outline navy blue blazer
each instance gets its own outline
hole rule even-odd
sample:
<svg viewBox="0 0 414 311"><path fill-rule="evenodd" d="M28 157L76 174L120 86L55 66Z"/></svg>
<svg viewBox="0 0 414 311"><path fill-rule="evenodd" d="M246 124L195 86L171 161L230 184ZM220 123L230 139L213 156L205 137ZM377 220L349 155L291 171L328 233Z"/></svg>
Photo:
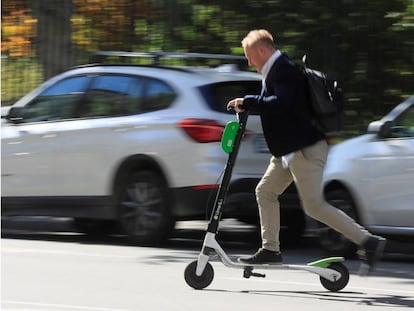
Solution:
<svg viewBox="0 0 414 311"><path fill-rule="evenodd" d="M279 157L312 145L325 137L313 124L311 115L306 82L305 78L298 65L293 62L286 54L282 54L276 61L271 68L265 82L260 95L248 95L244 97L243 105L245 109L254 111L260 114L264 135L270 151L275 157Z"/></svg>

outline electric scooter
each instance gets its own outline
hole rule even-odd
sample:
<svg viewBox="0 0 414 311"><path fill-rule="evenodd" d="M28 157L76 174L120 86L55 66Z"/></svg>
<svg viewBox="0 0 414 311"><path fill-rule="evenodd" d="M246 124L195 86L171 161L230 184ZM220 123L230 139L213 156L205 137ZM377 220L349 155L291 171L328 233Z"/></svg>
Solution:
<svg viewBox="0 0 414 311"><path fill-rule="evenodd" d="M265 274L257 273L253 269L275 270L281 269L304 270L319 275L322 286L329 291L335 292L345 288L349 280L349 271L343 263L344 257L331 257L322 259L306 264L250 264L235 262L228 256L219 244L216 239L219 224L223 210L225 197L227 192L237 155L245 130L249 112L237 113L237 120L228 122L223 133L221 143L222 149L229 154L222 179L215 200L208 225L202 248L197 260L187 265L184 274L185 281L191 287L195 289L203 289L210 285L214 277L214 271L212 266L209 262L210 256L216 254L224 265L230 268L243 269L243 278L258 277L265 277Z"/></svg>

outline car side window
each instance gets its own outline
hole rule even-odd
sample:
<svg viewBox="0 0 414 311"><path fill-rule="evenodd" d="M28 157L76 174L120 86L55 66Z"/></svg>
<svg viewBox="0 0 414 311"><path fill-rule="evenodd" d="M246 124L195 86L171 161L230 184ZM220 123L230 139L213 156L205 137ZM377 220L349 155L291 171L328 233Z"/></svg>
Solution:
<svg viewBox="0 0 414 311"><path fill-rule="evenodd" d="M79 110L77 114L78 117L105 117L135 114L142 112L143 79L137 77L117 75L104 75L100 76L96 76L89 90L87 91L85 100Z"/></svg>
<svg viewBox="0 0 414 311"><path fill-rule="evenodd" d="M21 123L36 122L65 119L72 118L76 106L81 99L91 78L87 76L78 76L69 78L59 81L41 93L25 106L24 113Z"/></svg>
<svg viewBox="0 0 414 311"><path fill-rule="evenodd" d="M155 111L167 108L174 100L177 96L173 89L169 86L163 82L158 80L152 79L147 79L146 83L144 108L145 112Z"/></svg>
<svg viewBox="0 0 414 311"><path fill-rule="evenodd" d="M243 96L247 94L259 94L261 87L261 82L253 80L251 81L233 81L210 84L201 87L200 90L203 96L206 100L209 106L214 110L223 113L234 114L234 111L228 111L226 106L229 100L238 97ZM258 114L252 111L251 114Z"/></svg>
<svg viewBox="0 0 414 311"><path fill-rule="evenodd" d="M394 119L394 124L392 128L392 137L395 138L414 138L414 105L411 105L408 109L403 112L395 121Z"/></svg>

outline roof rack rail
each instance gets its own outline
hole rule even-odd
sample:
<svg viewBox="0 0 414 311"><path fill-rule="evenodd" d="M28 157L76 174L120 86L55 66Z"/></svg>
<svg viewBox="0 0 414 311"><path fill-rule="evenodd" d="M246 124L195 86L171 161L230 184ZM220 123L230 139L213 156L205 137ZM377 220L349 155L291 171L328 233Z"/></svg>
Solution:
<svg viewBox="0 0 414 311"><path fill-rule="evenodd" d="M227 60L235 62L239 64L246 62L246 58L244 56L240 56L223 54L198 53L182 52L137 52L114 51L96 51L92 53L95 61L100 62L106 57L120 57L143 58L152 58L152 65L159 65L162 58L189 59L206 59Z"/></svg>

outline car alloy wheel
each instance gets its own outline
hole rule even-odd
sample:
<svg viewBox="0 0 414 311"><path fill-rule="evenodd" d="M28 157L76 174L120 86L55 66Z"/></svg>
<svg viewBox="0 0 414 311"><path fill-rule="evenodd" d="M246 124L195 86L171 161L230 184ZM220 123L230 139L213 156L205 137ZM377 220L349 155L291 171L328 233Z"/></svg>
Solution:
<svg viewBox="0 0 414 311"><path fill-rule="evenodd" d="M141 245L155 245L160 243L166 239L174 225L169 209L167 188L164 181L157 173L150 171L140 171L127 176L119 189L119 223L121 231L128 236L135 243Z"/></svg>

